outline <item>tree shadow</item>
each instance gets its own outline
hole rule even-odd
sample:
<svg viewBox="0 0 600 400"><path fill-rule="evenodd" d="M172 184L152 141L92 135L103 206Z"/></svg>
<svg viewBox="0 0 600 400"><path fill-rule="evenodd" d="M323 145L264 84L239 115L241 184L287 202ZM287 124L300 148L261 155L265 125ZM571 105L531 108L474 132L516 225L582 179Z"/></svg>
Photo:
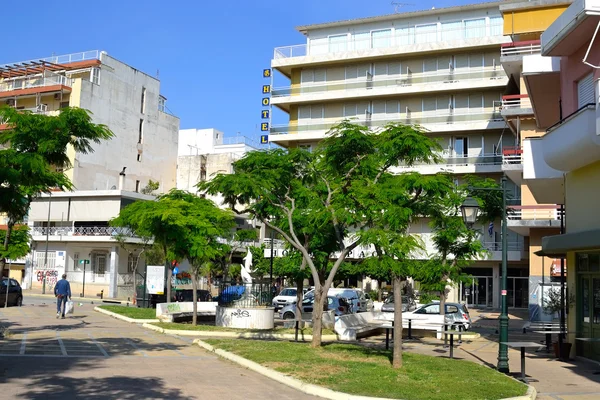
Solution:
<svg viewBox="0 0 600 400"><path fill-rule="evenodd" d="M115 376L104 378L93 378L81 379L57 376L48 376L35 379L27 392L19 394L16 398L20 398L36 400L81 398L94 400L109 399L168 399L175 400L188 398L182 395L181 390L174 388L167 388L162 378L141 378L122 376Z"/></svg>

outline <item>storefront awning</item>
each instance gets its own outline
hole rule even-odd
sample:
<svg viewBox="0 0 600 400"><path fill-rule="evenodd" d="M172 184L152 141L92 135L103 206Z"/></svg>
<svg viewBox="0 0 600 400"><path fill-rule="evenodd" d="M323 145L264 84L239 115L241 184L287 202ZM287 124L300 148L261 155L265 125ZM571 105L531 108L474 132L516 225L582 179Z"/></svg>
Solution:
<svg viewBox="0 0 600 400"><path fill-rule="evenodd" d="M600 229L593 230L579 232L559 235L543 237L542 240L542 250L534 253L537 255L542 256L565 256L567 252L589 250L595 250L600 249Z"/></svg>

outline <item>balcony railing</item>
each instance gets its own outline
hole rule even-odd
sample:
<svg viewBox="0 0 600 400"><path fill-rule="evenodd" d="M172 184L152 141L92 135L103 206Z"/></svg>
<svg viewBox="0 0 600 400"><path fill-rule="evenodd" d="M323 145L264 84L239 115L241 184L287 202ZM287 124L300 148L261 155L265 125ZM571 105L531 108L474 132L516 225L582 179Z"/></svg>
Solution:
<svg viewBox="0 0 600 400"><path fill-rule="evenodd" d="M501 56L529 55L533 54L537 54L541 53L541 40L534 40L532 41L525 41L509 43L501 45Z"/></svg>
<svg viewBox="0 0 600 400"><path fill-rule="evenodd" d="M501 251L502 249L502 242L482 242L484 249L485 249L489 251ZM508 242L507 245L507 250L510 251L523 251L524 247L523 243L519 242Z"/></svg>
<svg viewBox="0 0 600 400"><path fill-rule="evenodd" d="M259 143L252 139L245 136L235 136L233 137L224 137L222 142L221 145L231 145L242 144L256 148L260 147Z"/></svg>
<svg viewBox="0 0 600 400"><path fill-rule="evenodd" d="M408 125L420 124L441 125L450 125L458 123L502 121L500 113L495 110L479 110L468 113L443 112L430 114L426 112L412 112L410 110L397 117L390 116L382 119L372 118L370 119L366 118L356 119L348 118L351 122L371 127L380 127L392 122L396 122ZM300 121L297 125L272 125L270 132L273 134L294 133L316 131L327 131L340 122L343 117L339 117L325 120L308 120L309 122Z"/></svg>
<svg viewBox="0 0 600 400"><path fill-rule="evenodd" d="M450 167L472 165L502 165L502 156L498 154L481 154L479 155L464 156L460 155L442 155L443 159L441 162L429 164L425 163L417 163L412 166L400 166L400 168L412 168L422 166L445 166Z"/></svg>
<svg viewBox="0 0 600 400"><path fill-rule="evenodd" d="M348 82L342 81L313 84L303 84L299 87L292 87L274 88L272 92L272 97L281 97L301 94L351 90L354 89L370 89L402 87L424 84L443 83L455 83L460 81L477 80L493 80L507 77L500 68L494 67L484 67L479 70L466 72L456 72L452 69L446 70L442 70L430 73L413 73L407 70L406 73L386 78L372 77L370 73L364 78L357 81Z"/></svg>
<svg viewBox="0 0 600 400"><path fill-rule="evenodd" d="M520 206L510 206L507 208L511 211L508 214L508 220L555 220L559 219L559 214L560 206L556 205L533 205L531 206L524 205Z"/></svg>
<svg viewBox="0 0 600 400"><path fill-rule="evenodd" d="M515 146L513 147L504 147L502 151L502 158L503 164L522 164L522 157L523 151L520 146Z"/></svg>
<svg viewBox="0 0 600 400"><path fill-rule="evenodd" d="M505 109L532 108L532 104L530 99L527 94L521 94L517 95L510 95L502 96L502 108Z"/></svg>
<svg viewBox="0 0 600 400"><path fill-rule="evenodd" d="M48 234L50 236L115 236L121 234L131 236L133 236L129 230L124 228L96 226L91 227L31 227L31 236L44 236Z"/></svg>
<svg viewBox="0 0 600 400"><path fill-rule="evenodd" d="M29 76L22 78L16 78L0 82L0 92L4 92L25 89L60 85L69 87L72 86L72 79L66 77L61 75L52 74L45 76Z"/></svg>
<svg viewBox="0 0 600 400"><path fill-rule="evenodd" d="M375 37L371 34L353 35L342 41L331 42L329 38L312 39L309 46L305 44L279 47L274 49L274 59L290 58L353 51L399 47L408 45L441 42L453 42L493 36L502 36L503 23L493 23L488 25L468 27L457 21L462 26L452 29L438 29L438 24L433 24L432 29L419 31L415 31L415 25L405 29L396 29L395 34L383 35Z"/></svg>
<svg viewBox="0 0 600 400"><path fill-rule="evenodd" d="M56 64L65 64L82 61L101 59L100 58L101 51L97 50L91 50L93 51L88 51L68 54L64 55L53 56L44 58L18 62L8 64L0 65L0 69L4 67L14 66L16 64L30 64L36 62L42 62L40 61Z"/></svg>

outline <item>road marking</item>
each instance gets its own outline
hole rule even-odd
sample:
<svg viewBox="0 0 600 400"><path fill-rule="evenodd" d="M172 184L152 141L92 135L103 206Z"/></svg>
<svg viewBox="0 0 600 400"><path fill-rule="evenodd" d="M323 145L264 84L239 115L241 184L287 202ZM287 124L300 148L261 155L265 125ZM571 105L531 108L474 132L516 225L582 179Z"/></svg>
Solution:
<svg viewBox="0 0 600 400"><path fill-rule="evenodd" d="M91 340L97 347L104 357L109 357L109 355L99 342L97 341L91 333L88 333L88 336Z"/></svg>
<svg viewBox="0 0 600 400"><path fill-rule="evenodd" d="M173 344L172 343L158 342L164 345L169 348L173 351L180 355L185 357L186 355L177 349L177 347ZM150 332L144 331L144 335L154 339L154 335L150 334ZM175 337L177 336L172 336Z"/></svg>
<svg viewBox="0 0 600 400"><path fill-rule="evenodd" d="M61 351L63 356L68 356L66 349L58 330L56 332L56 337L58 341Z"/></svg>
<svg viewBox="0 0 600 400"><path fill-rule="evenodd" d="M25 354L26 345L27 333L28 332L24 332L23 335L21 342L20 350L19 354L21 355Z"/></svg>
<svg viewBox="0 0 600 400"><path fill-rule="evenodd" d="M143 354L144 357L148 357L147 353L144 351L132 341L128 338L124 337L122 334L118 333L117 333L123 340L131 346L142 354Z"/></svg>

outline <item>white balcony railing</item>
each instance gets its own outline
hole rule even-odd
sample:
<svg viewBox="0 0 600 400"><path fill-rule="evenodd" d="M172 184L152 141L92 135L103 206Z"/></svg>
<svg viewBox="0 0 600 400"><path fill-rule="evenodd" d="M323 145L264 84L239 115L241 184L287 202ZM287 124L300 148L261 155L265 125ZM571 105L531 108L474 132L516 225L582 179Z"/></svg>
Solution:
<svg viewBox="0 0 600 400"><path fill-rule="evenodd" d="M119 234L130 235L130 231L124 228L96 226L94 227L31 227L30 232L32 236L44 236L48 234L50 236L115 236Z"/></svg>
<svg viewBox="0 0 600 400"><path fill-rule="evenodd" d="M468 155L467 156L459 155L450 155L442 154L443 161L431 164L423 163L417 163L412 166L400 166L400 168L412 168L425 165L445 166L450 167L466 165L502 165L502 156L499 154L495 154L490 154Z"/></svg>
<svg viewBox="0 0 600 400"><path fill-rule="evenodd" d="M72 86L72 79L66 77L61 75L45 73L48 75L46 76L26 76L26 77L6 79L0 83L0 92L4 92L18 90L41 87L56 86L60 85L69 87Z"/></svg>
<svg viewBox="0 0 600 400"><path fill-rule="evenodd" d="M397 116L386 114L381 118L348 118L351 122L371 127L380 127L392 122L402 123L408 125L418 124L423 125L450 125L460 123L487 122L494 121L502 121L500 113L495 109L474 109L469 112L454 112L453 110L432 112L413 112L409 110ZM330 129L341 121L343 117L320 119L300 120L297 125L283 124L285 125L271 125L270 134L294 133L316 131L326 131Z"/></svg>
<svg viewBox="0 0 600 400"><path fill-rule="evenodd" d="M377 77L372 77L370 73L365 77L357 81L331 81L323 83L309 84L303 84L299 87L294 87L290 86L279 88L272 89L272 97L276 98L301 94L330 92L333 91L343 91L357 89L365 89L374 90L383 88L404 87L416 85L443 83L456 83L462 81L471 81L494 80L506 78L506 74L498 67L492 66L466 72L456 72L453 68L425 73L413 73L407 69L405 73L393 76Z"/></svg>
<svg viewBox="0 0 600 400"><path fill-rule="evenodd" d="M90 51L80 52L63 55L53 56L49 57L17 62L8 64L0 65L0 69L4 67L13 67L20 64L29 64L33 63L46 62L56 64L66 64L75 62L91 60L100 59L101 51L97 50Z"/></svg>
<svg viewBox="0 0 600 400"><path fill-rule="evenodd" d="M501 251L502 249L502 242L482 242L484 249L488 250L489 251ZM523 251L524 249L524 244L521 242L517 242L509 241L507 244L507 250L510 251Z"/></svg>
<svg viewBox="0 0 600 400"><path fill-rule="evenodd" d="M405 29L396 29L394 34L373 36L367 33L348 35L346 40L338 40L331 42L331 38L311 39L310 45L304 44L278 47L274 49L274 59L300 57L336 53L348 51L362 51L372 49L382 49L417 44L441 42L455 42L471 39L502 36L503 30L503 23L501 22L469 27L465 26L462 21L456 21L461 27L450 29L438 28L438 24L432 24L431 30L421 26L412 26Z"/></svg>
<svg viewBox="0 0 600 400"><path fill-rule="evenodd" d="M541 44L540 40L535 40L533 41L527 41L504 44L501 47L501 56L517 56L526 55L537 54L541 53Z"/></svg>
<svg viewBox="0 0 600 400"><path fill-rule="evenodd" d="M503 109L509 109L528 108L532 108L532 104L530 99L528 95L524 94L518 95L507 95L502 97L501 105Z"/></svg>
<svg viewBox="0 0 600 400"><path fill-rule="evenodd" d="M509 220L559 220L559 206L555 205L535 205L533 206L509 206L508 208L510 211L507 216Z"/></svg>
<svg viewBox="0 0 600 400"><path fill-rule="evenodd" d="M504 147L502 151L502 158L503 164L522 164L522 155L523 151L522 148L517 146L518 147Z"/></svg>

